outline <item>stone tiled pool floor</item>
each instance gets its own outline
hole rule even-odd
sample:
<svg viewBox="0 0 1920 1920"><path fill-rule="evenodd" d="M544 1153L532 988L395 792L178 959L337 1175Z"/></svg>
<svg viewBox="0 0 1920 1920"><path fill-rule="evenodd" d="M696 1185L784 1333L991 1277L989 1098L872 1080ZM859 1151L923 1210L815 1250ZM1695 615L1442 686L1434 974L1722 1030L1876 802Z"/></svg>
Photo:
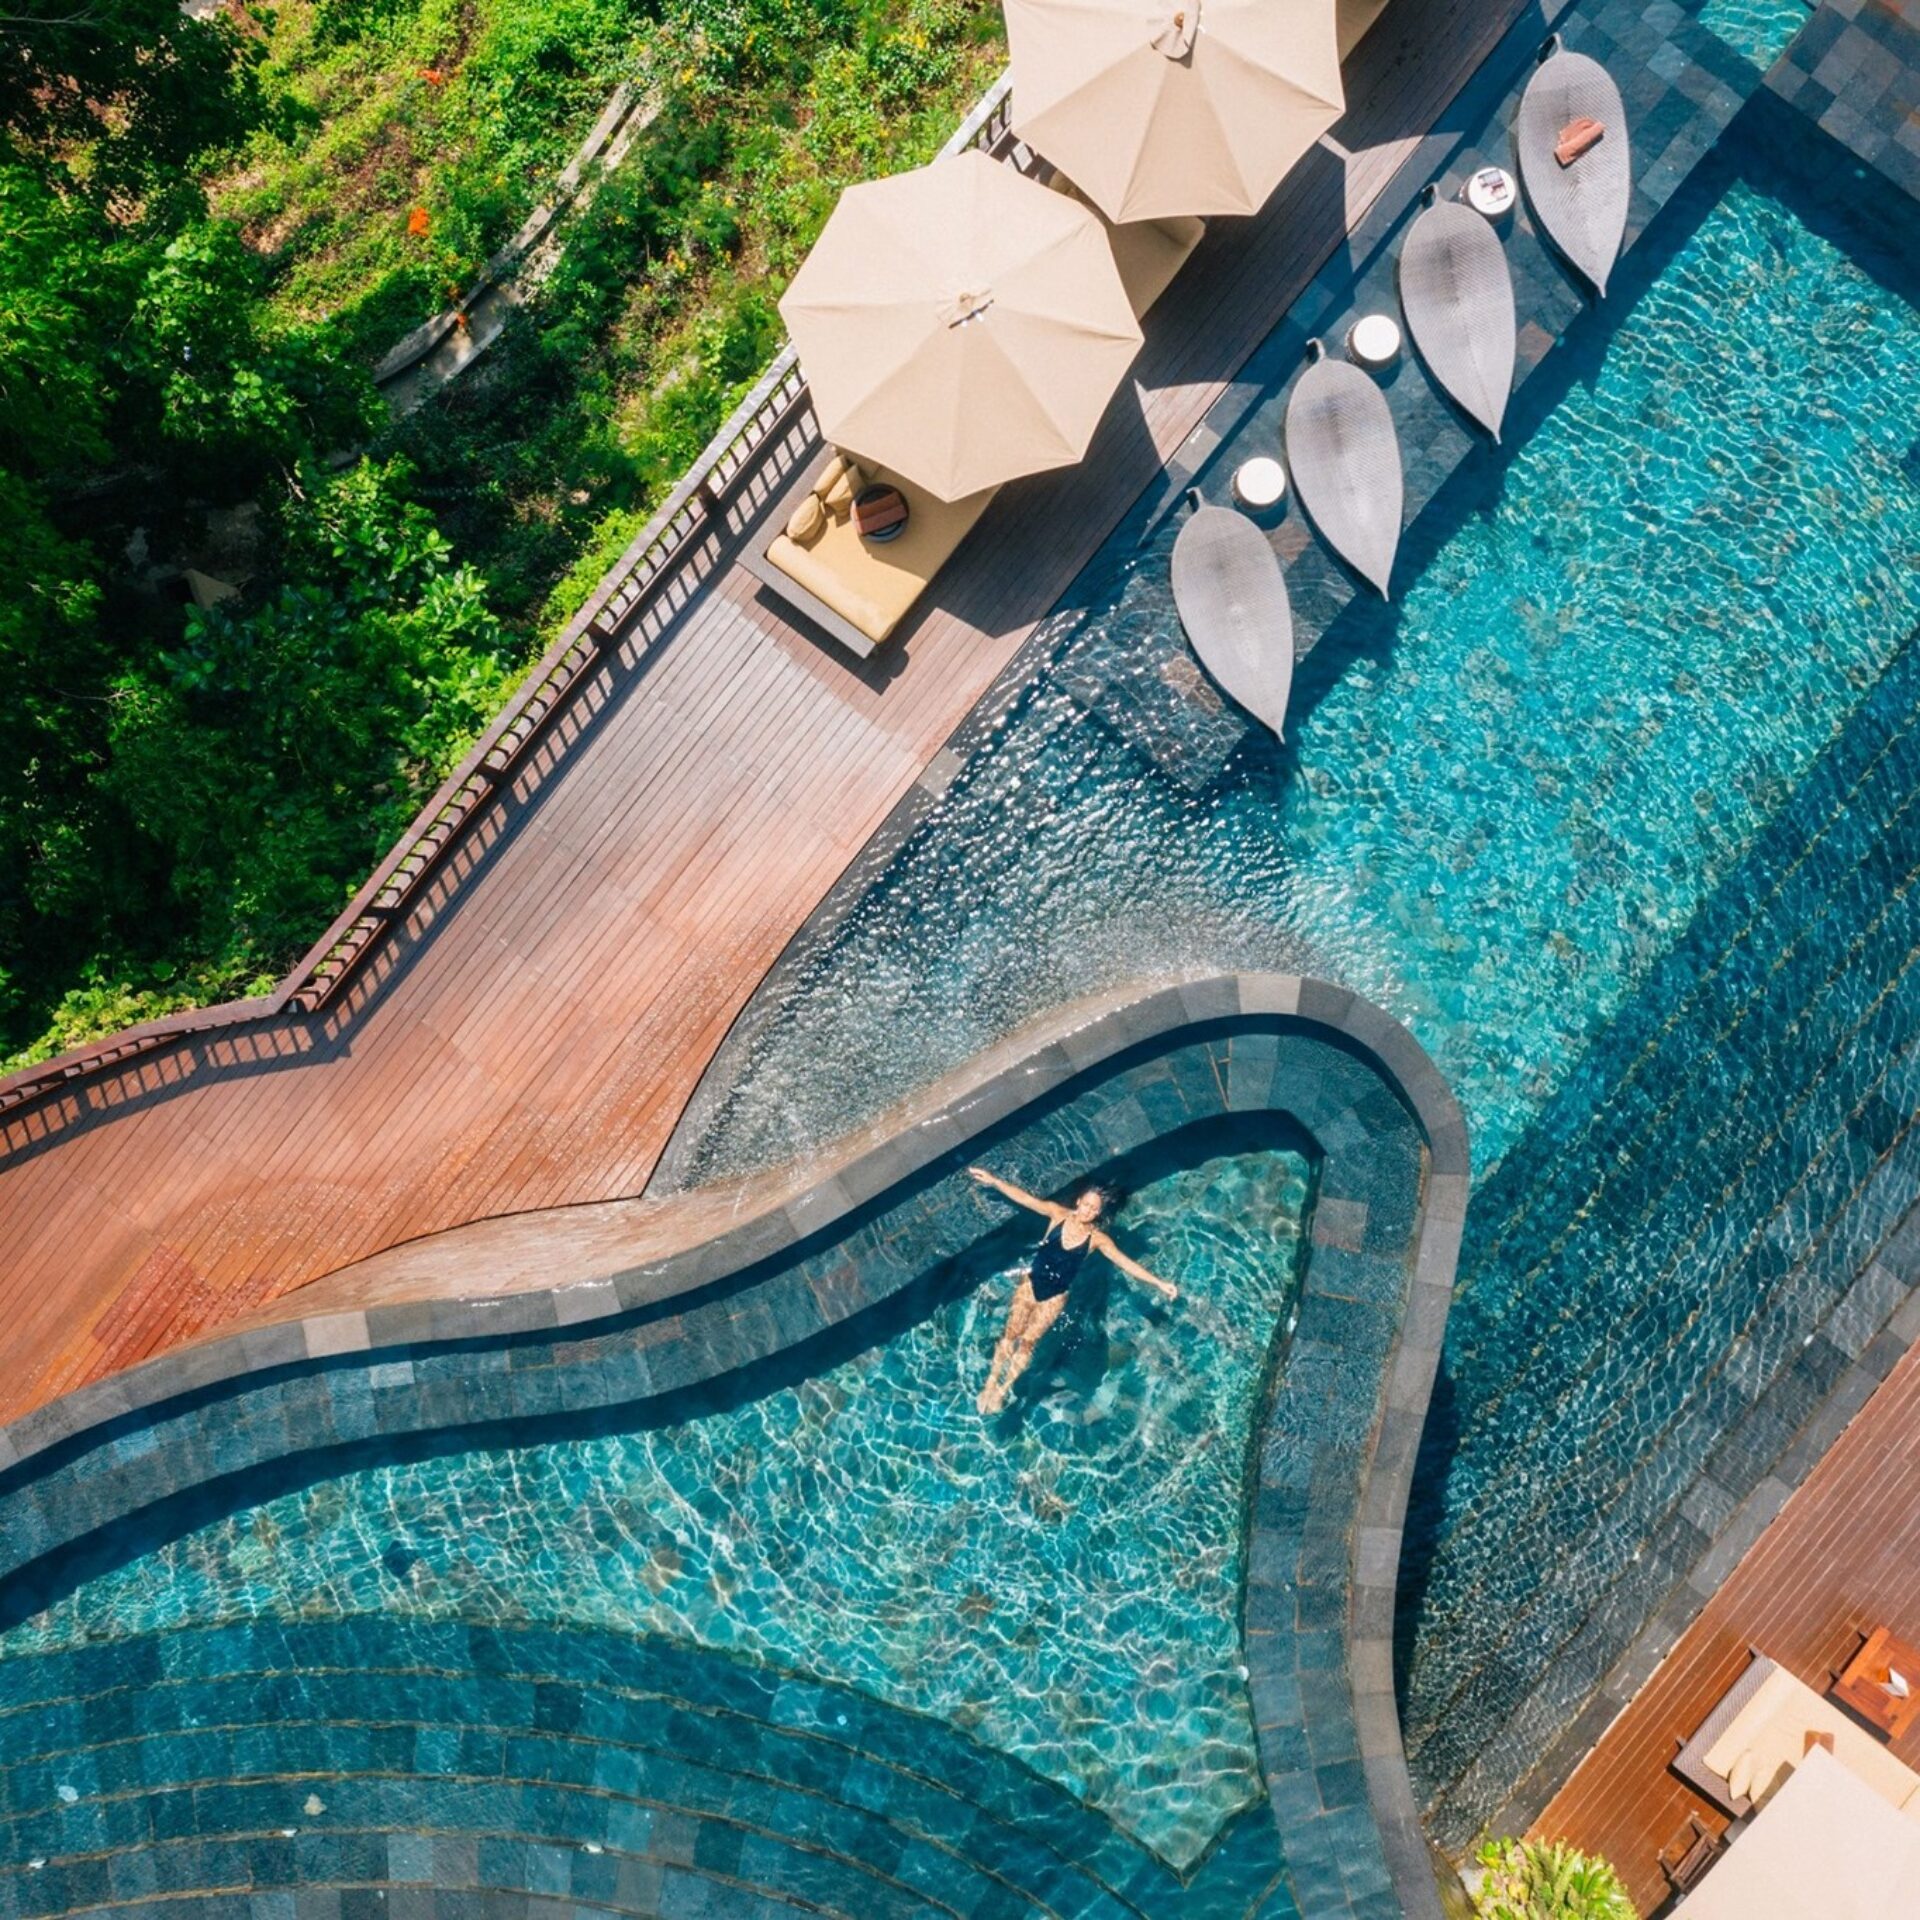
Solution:
<svg viewBox="0 0 1920 1920"><path fill-rule="evenodd" d="M190 1900L196 1914L445 1914L447 1896L557 1903L552 1911L725 1916L820 1911L879 1920L1048 1913L1117 1920L1152 1912L1189 1920L1249 1914L1293 1920L1265 1808L1233 1823L1190 1888L1150 1853L1028 1770L933 1721L885 1707L868 1696L655 1641L370 1618L307 1627L265 1624L155 1636L10 1664L1 1736L10 1752L0 1910L22 1916Z"/></svg>
<svg viewBox="0 0 1920 1920"><path fill-rule="evenodd" d="M1020 1393L1009 1418L983 1421L973 1404L1033 1231L996 1195L983 1211L1003 1228L942 1281L909 1287L912 1313L874 1330L862 1350L669 1425L382 1464L235 1512L104 1575L0 1641L0 1653L46 1648L184 1623L390 1614L481 1623L555 1622L667 1637L857 1686L896 1705L951 1722L1062 1784L1184 1868L1260 1790L1238 1625L1248 1453L1298 1294L1312 1180L1295 1131L1266 1138L1249 1122L1164 1164L1133 1155L1106 1175L1132 1189L1113 1224L1121 1245L1183 1287L1182 1310L1097 1269L1026 1386L1063 1375L1069 1391ZM1013 1178L1032 1179L1033 1147L981 1150ZM1112 1130L1122 1109L1088 1100L1088 1117ZM912 1260L911 1224L897 1236L902 1258Z"/></svg>
<svg viewBox="0 0 1920 1920"><path fill-rule="evenodd" d="M1476 1199L1463 1248L1460 1298L1412 1523L1416 1543L1403 1596L1410 1750L1441 1836L1458 1845L1536 1770L1543 1785L1610 1715L1654 1650L1638 1638L1657 1616L1656 1644L1671 1640L1710 1590L1715 1543L1736 1514L1760 1520L1817 1458L1822 1422L1855 1409L1902 1344L1885 1329L1920 1276L1920 1135L1920 650L1909 646L1815 771ZM1514 1551L1516 1540L1554 1542L1551 1555Z"/></svg>

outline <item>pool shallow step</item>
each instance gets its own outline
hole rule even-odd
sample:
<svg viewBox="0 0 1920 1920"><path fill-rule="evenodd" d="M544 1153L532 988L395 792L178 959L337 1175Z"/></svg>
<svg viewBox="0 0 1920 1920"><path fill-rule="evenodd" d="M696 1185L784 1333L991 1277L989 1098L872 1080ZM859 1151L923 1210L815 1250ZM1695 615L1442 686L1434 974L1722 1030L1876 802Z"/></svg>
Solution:
<svg viewBox="0 0 1920 1920"><path fill-rule="evenodd" d="M1790 803L1475 1201L1447 1357L1457 1405L1457 1451L1431 1431L1414 1535L1432 1544L1407 1686L1410 1755L1443 1842L1462 1845L1595 1698L1608 1669L1683 1582L1720 1521L1779 1464L1901 1300L1902 1223L1920 1190L1920 1073L1912 1050L1920 1013L1920 666L1910 645Z"/></svg>
<svg viewBox="0 0 1920 1920"><path fill-rule="evenodd" d="M112 1905L210 1920L236 1888L390 1889L392 1914L430 1886L489 1900L547 1895L592 1912L689 1915L824 1912L882 1920L965 1914L1292 1920L1265 1809L1235 1824L1189 1885L1066 1794L958 1734L843 1690L784 1678L717 1656L603 1635L360 1619L304 1628L264 1624L161 1635L0 1664L0 1916L44 1916Z"/></svg>

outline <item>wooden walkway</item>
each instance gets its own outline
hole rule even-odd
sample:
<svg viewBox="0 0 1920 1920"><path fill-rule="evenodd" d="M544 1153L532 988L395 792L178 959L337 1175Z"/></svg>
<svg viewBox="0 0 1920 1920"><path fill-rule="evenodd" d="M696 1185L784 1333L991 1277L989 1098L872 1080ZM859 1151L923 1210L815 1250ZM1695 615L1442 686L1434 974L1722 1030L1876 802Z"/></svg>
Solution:
<svg viewBox="0 0 1920 1920"><path fill-rule="evenodd" d="M1352 110L1254 221L1218 226L1153 316L1142 357L1083 466L1010 487L935 589L930 612L865 673L781 621L733 564L733 530L709 537L684 578L612 649L592 685L338 1007L245 1037L204 1036L95 1082L48 1115L29 1109L0 1127L0 1313L9 1329L0 1418L243 1316L346 1264L464 1221L637 1193L702 1071L764 972L962 718L1516 18L1517 0L1396 0L1348 66Z"/></svg>
<svg viewBox="0 0 1920 1920"><path fill-rule="evenodd" d="M1887 1624L1909 1643L1920 1638L1920 1345L1905 1355L1542 1814L1534 1832L1570 1840L1615 1862L1645 1914L1653 1912L1668 1891L1658 1860L1663 1848L1672 1854L1695 1813L1715 1832L1724 1832L1727 1819L1669 1771L1668 1763L1747 1664L1748 1648L1759 1648L1821 1693L1873 1625ZM1920 1769L1920 1727L1892 1747L1908 1764Z"/></svg>

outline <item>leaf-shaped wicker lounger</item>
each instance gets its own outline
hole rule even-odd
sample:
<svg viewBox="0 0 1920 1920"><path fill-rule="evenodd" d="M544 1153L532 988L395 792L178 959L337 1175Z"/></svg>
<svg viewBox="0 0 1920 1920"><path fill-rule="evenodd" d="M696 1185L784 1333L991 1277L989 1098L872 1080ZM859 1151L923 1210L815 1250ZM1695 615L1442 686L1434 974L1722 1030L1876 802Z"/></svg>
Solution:
<svg viewBox="0 0 1920 1920"><path fill-rule="evenodd" d="M1321 355L1300 377L1289 400L1285 429L1288 461L1299 496L1329 545L1386 597L1401 530L1404 488L1400 449L1388 402L1374 381L1357 367ZM1318 341L1309 350L1322 355Z"/></svg>
<svg viewBox="0 0 1920 1920"><path fill-rule="evenodd" d="M1282 738L1295 660L1290 603L1281 568L1265 536L1240 513L1201 505L1180 531L1172 556L1172 586L1179 615L1193 649L1214 680L1238 704Z"/></svg>
<svg viewBox="0 0 1920 1920"><path fill-rule="evenodd" d="M1529 201L1546 235L1603 297L1623 237L1631 190L1631 160L1628 130L1620 95L1611 77L1597 62L1583 55L1557 50L1557 39L1522 96L1514 128L1516 156ZM1562 169L1553 155L1562 129L1583 116L1601 123L1605 136L1571 165Z"/></svg>
<svg viewBox="0 0 1920 1920"><path fill-rule="evenodd" d="M1497 443L1512 384L1516 353L1515 299L1504 247L1486 219L1458 202L1430 203L1411 227L1399 258L1400 295L1412 338L1438 384L1471 417L1487 428Z"/></svg>

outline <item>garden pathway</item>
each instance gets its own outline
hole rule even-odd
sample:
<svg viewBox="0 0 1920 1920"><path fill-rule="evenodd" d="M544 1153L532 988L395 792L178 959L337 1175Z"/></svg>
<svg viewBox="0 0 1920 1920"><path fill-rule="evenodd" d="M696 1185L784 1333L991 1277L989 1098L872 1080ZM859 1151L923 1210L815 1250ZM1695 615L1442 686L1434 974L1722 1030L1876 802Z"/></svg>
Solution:
<svg viewBox="0 0 1920 1920"><path fill-rule="evenodd" d="M596 679L338 1007L269 1034L190 1041L0 1127L0 1310L10 1331L0 1419L241 1317L339 1267L461 1222L638 1192L706 1064L766 969L1094 552L1512 23L1537 7L1514 0L1396 0L1348 65L1352 109L1253 221L1220 223L1152 317L1147 343L1089 458L1077 469L1010 487L934 591L927 614L866 673L783 621L732 563L738 524L701 545L679 582L611 649Z"/></svg>

